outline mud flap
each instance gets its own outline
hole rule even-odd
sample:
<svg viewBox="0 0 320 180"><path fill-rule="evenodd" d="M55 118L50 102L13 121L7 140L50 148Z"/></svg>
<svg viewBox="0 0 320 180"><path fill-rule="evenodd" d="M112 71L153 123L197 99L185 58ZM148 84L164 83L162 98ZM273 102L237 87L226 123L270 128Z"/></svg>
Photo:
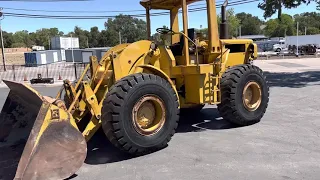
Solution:
<svg viewBox="0 0 320 180"><path fill-rule="evenodd" d="M9 81L4 81L10 89L9 95L6 100L0 115L0 180L21 179L50 179L64 179L69 177L75 173L82 165L85 159L87 151L86 141L82 135L78 130L70 113L48 102L39 94L33 89L22 84Z"/></svg>

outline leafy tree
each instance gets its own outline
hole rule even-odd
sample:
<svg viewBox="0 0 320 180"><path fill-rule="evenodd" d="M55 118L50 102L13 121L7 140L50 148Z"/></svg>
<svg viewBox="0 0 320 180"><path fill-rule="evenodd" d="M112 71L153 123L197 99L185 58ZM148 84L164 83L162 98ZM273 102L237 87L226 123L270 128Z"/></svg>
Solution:
<svg viewBox="0 0 320 180"><path fill-rule="evenodd" d="M23 43L19 42L17 43L13 43L11 47L14 48L18 48L25 47L27 46Z"/></svg>
<svg viewBox="0 0 320 180"><path fill-rule="evenodd" d="M50 44L51 38L55 36L59 36L63 35L63 32L59 31L58 28L49 28L51 29L45 28L41 28L43 29L36 30L36 32L34 33L30 33L29 35L33 41L32 45L44 46L47 50L48 49L50 48Z"/></svg>
<svg viewBox="0 0 320 180"><path fill-rule="evenodd" d="M13 40L13 33L9 33L5 31L1 32L3 33L3 37L4 45L5 48L11 48L13 43L14 43ZM2 47L2 43L1 45L0 47Z"/></svg>
<svg viewBox="0 0 320 180"><path fill-rule="evenodd" d="M18 31L14 33L12 39L13 37L13 42L12 46L17 47L31 47L33 43L34 42L30 39L28 31L24 30L22 31Z"/></svg>
<svg viewBox="0 0 320 180"><path fill-rule="evenodd" d="M277 11L278 15L277 16L280 21L282 17L282 9L283 7L288 9L295 8L296 8L302 4L308 4L313 1L316 1L320 6L320 1L318 0L263 0L263 2L258 4L258 8L262 9L264 12L264 17L265 19L270 17L276 13Z"/></svg>
<svg viewBox="0 0 320 180"><path fill-rule="evenodd" d="M307 35L309 35L320 34L320 29L315 27L310 27L308 28L307 29Z"/></svg>
<svg viewBox="0 0 320 180"><path fill-rule="evenodd" d="M74 33L73 35L74 37L78 37L79 39L79 44L80 48L87 48L89 45L89 38L90 34L89 31L85 30L83 30L79 27L77 25L74 29Z"/></svg>
<svg viewBox="0 0 320 180"><path fill-rule="evenodd" d="M111 37L115 39L119 39L119 33L120 31L122 42L122 43L125 42L130 43L138 41L147 38L146 34L146 22L140 19L131 17L132 16L124 15L120 14L113 19L109 18L105 24L105 27ZM112 42L111 46L117 45Z"/></svg>
<svg viewBox="0 0 320 180"><path fill-rule="evenodd" d="M320 13L312 12L305 12L307 13L298 14L294 15L295 23L296 25L298 21L299 23L299 31L304 33L305 31L305 27L307 30L307 34L318 34L320 29Z"/></svg>
<svg viewBox="0 0 320 180"><path fill-rule="evenodd" d="M101 47L105 47L108 46L109 42L109 32L105 30L102 30L100 33L100 35L99 42L98 42Z"/></svg>
<svg viewBox="0 0 320 180"><path fill-rule="evenodd" d="M239 19L241 26L241 35L254 35L259 34L261 33L260 26L264 23L256 16L252 16L251 14L242 12L242 13L235 14L237 15L235 16Z"/></svg>
<svg viewBox="0 0 320 180"><path fill-rule="evenodd" d="M90 48L91 47L97 47L99 46L99 42L98 37L99 39L100 33L98 27L94 26L96 27L92 27L90 30L89 43Z"/></svg>
<svg viewBox="0 0 320 180"><path fill-rule="evenodd" d="M265 35L271 37L277 37L281 36L284 37L285 35L289 35L289 36L294 34L294 22L291 16L286 14L282 14L281 19L281 23L279 19L270 19L270 20L266 22L266 26L264 30Z"/></svg>

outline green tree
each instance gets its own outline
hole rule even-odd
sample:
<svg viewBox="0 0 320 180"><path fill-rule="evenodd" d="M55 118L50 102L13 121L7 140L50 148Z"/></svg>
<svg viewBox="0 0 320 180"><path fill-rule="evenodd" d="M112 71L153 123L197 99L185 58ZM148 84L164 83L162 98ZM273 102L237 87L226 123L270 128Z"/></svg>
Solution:
<svg viewBox="0 0 320 180"><path fill-rule="evenodd" d="M264 30L264 34L269 37L284 37L285 35L289 35L289 36L294 34L294 23L293 19L290 15L284 14L282 14L281 19L281 23L279 19L270 19L270 20L266 22L266 26Z"/></svg>
<svg viewBox="0 0 320 180"><path fill-rule="evenodd" d="M3 35L4 47L7 48L11 48L13 43L14 43L13 40L13 33L9 33L5 31L3 31ZM2 43L1 45L0 47L2 47Z"/></svg>
<svg viewBox="0 0 320 180"><path fill-rule="evenodd" d="M308 28L307 29L307 35L309 35L320 34L320 29L315 27L310 27Z"/></svg>
<svg viewBox="0 0 320 180"><path fill-rule="evenodd" d="M280 21L282 17L282 9L285 8L289 9L293 8L297 8L299 6L303 4L307 4L307 5L314 1L316 1L320 6L320 1L318 0L263 0L263 2L258 4L258 8L262 9L264 11L264 15L263 15L265 19L270 17L276 13L278 14L277 16Z"/></svg>
<svg viewBox="0 0 320 180"><path fill-rule="evenodd" d="M88 48L89 44L89 40L90 32L86 30L82 30L80 27L76 26L74 29L74 33L73 35L74 37L78 37L79 39L79 47L82 48Z"/></svg>
<svg viewBox="0 0 320 180"><path fill-rule="evenodd" d="M50 44L51 38L55 36L59 36L63 35L63 32L59 31L58 28L49 28L51 29L45 28L41 28L43 29L36 30L36 32L32 33L29 34L30 38L31 40L32 38L32 45L43 46L46 48L44 49L48 49L50 48Z"/></svg>
<svg viewBox="0 0 320 180"><path fill-rule="evenodd" d="M99 45L99 41L100 33L98 27L94 26L96 27L92 27L90 30L89 42L89 46L91 47L98 47Z"/></svg>
<svg viewBox="0 0 320 180"><path fill-rule="evenodd" d="M307 34L318 34L320 29L320 13L312 12L305 12L307 13L298 14L294 15L295 23L296 25L298 21L299 23L299 32L302 32L303 35L305 33L305 29L307 29Z"/></svg>
<svg viewBox="0 0 320 180"><path fill-rule="evenodd" d="M241 26L241 34L244 35L256 35L261 33L260 26L264 23L256 16L252 16L251 14L242 12L242 13L235 14L237 15L235 16L239 19Z"/></svg>
<svg viewBox="0 0 320 180"><path fill-rule="evenodd" d="M102 30L100 33L100 35L99 42L98 42L101 47L105 47L108 46L109 42L108 43L109 39L109 32L105 30Z"/></svg>
<svg viewBox="0 0 320 180"><path fill-rule="evenodd" d="M227 14L228 30L230 38L233 37L237 37L238 33L238 29L240 26L240 21L235 15L234 10L235 9L231 8L227 10ZM222 16L218 15L218 24L222 23L221 22L221 17ZM219 27L219 33L220 31L220 25Z"/></svg>
<svg viewBox="0 0 320 180"><path fill-rule="evenodd" d="M120 14L113 19L109 18L105 24L105 27L112 39L119 39L119 33L120 31L122 42L122 43L126 42L128 43L132 43L147 38L146 34L146 22L140 19L131 17L132 16L124 15ZM117 41L110 42L111 47L112 46L117 45L113 43L119 43L119 40Z"/></svg>
<svg viewBox="0 0 320 180"><path fill-rule="evenodd" d="M34 42L30 39L28 31L24 30L22 31L18 31L14 33L12 37L13 39L12 47L28 47L30 48Z"/></svg>

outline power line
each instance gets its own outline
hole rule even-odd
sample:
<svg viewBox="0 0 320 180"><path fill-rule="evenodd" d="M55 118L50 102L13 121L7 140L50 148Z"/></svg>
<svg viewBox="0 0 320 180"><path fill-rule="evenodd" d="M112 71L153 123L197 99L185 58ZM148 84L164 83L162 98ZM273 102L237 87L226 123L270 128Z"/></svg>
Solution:
<svg viewBox="0 0 320 180"><path fill-rule="evenodd" d="M3 1L8 1L13 2L11 1L16 2L32 2L30 3L35 2L58 2L56 1L63 2L78 1L95 1L93 0L0 0Z"/></svg>
<svg viewBox="0 0 320 180"><path fill-rule="evenodd" d="M3 1L8 1L13 2L11 1L22 2L58 2L56 1L62 2L77 1L94 1L92 0L0 0Z"/></svg>
<svg viewBox="0 0 320 180"><path fill-rule="evenodd" d="M3 12L6 16L15 17L32 18L36 18L55 19L103 19L114 18L117 16L58 16L48 15L30 14L12 13ZM228 5L229 6L233 6L250 3L259 1L261 0L242 0L234 2L233 2ZM201 7L197 8L193 8L189 9L189 12L194 12L203 11L207 9L206 7ZM171 13L167 12L160 12L158 13L151 13L150 16L159 16L168 15ZM147 15L145 14L130 14L132 15L127 15L129 16L138 18L139 17L144 17ZM216 6L219 7L223 4L220 4Z"/></svg>
<svg viewBox="0 0 320 180"><path fill-rule="evenodd" d="M31 9L23 9L15 8L1 7L6 10L6 9L11 10L18 11L22 11L39 12L48 12L65 13L108 13L113 12L117 13L124 12L145 12L145 10L131 10L115 11L55 11L47 10Z"/></svg>
<svg viewBox="0 0 320 180"><path fill-rule="evenodd" d="M90 13L94 14L103 13L113 13L130 12L145 12L145 10L122 10L100 11L73 11L55 10L50 10L32 9L17 8L5 7L0 7L3 8L5 10L23 11L30 12L45 12L49 13L53 12L58 13ZM191 4L193 5L189 5L189 7L193 7L206 5L204 4ZM69 1L67 0L43 0L46 1ZM223 3L223 1L220 1L216 3ZM82 1L91 1L89 0L79 0ZM68 0L71 1L73 0ZM17 0L19 1L21 0Z"/></svg>

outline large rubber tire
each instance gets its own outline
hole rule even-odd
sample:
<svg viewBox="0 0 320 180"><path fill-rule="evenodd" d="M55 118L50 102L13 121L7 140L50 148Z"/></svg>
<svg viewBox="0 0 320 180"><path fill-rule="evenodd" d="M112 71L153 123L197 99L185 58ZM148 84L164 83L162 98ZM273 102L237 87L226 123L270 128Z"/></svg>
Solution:
<svg viewBox="0 0 320 180"><path fill-rule="evenodd" d="M102 127L109 141L118 148L133 155L141 155L156 151L166 147L172 136L173 136L178 125L179 117L179 104L177 96L175 92L167 81L158 76L150 74L137 73L139 74L133 74L121 79L112 86L104 101L102 111ZM145 95L153 95L159 97L164 103L166 113L164 125L162 127L156 134L146 136L139 134L134 128L132 121L132 110L136 102Z"/></svg>
<svg viewBox="0 0 320 180"><path fill-rule="evenodd" d="M259 67L252 65L239 65L231 68L226 71L223 75L221 81L221 102L218 106L219 113L224 119L232 123L242 126L254 124L259 122L264 115L268 106L269 98L269 88L267 84L266 78L262 71ZM247 110L243 102L243 91L246 84L251 81L256 82L260 86L261 90L261 104L256 110L252 111Z"/></svg>

